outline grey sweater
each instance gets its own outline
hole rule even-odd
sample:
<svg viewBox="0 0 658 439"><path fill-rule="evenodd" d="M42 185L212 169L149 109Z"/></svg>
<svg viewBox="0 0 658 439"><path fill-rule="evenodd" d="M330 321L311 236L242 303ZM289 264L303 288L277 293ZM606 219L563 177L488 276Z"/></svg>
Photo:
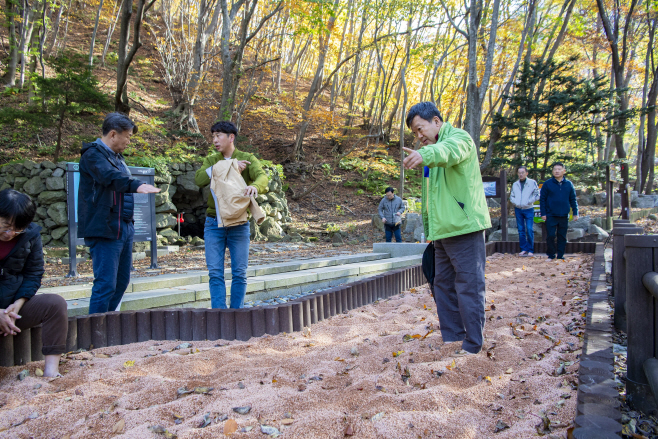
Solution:
<svg viewBox="0 0 658 439"><path fill-rule="evenodd" d="M391 201L386 196L381 200L378 209L379 217L386 219L386 224L393 225L401 219L399 215L396 219L394 214L398 213L401 215L405 210L403 202L401 198L395 195Z"/></svg>

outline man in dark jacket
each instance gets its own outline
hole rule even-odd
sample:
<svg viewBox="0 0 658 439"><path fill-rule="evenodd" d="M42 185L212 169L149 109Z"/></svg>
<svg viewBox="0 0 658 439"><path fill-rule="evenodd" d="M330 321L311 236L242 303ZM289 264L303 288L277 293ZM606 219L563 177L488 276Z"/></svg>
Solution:
<svg viewBox="0 0 658 439"><path fill-rule="evenodd" d="M566 170L562 163L558 162L553 165L552 171L553 177L543 183L540 193L540 202L541 218L546 221L547 235L547 255L549 260L554 260L556 256L555 238L557 229L557 259L564 259L564 253L566 246L566 239L570 209L573 210L573 219L578 221L578 205L576 199L575 189L572 183L564 177Z"/></svg>
<svg viewBox="0 0 658 439"><path fill-rule="evenodd" d="M378 209L378 213L384 224L386 242L391 242L393 234L395 235L396 242L402 242L400 227L401 220L401 216L405 209L402 199L394 194L394 187L388 187L385 191L385 196L380 202Z"/></svg>
<svg viewBox="0 0 658 439"><path fill-rule="evenodd" d="M133 193L155 194L161 190L132 178L122 154L129 143L131 135L137 132L137 126L126 116L119 113L111 113L106 116L102 128L102 137L91 143L83 144L80 162L80 180L78 196L78 237L85 238L85 245L89 246L93 264L94 280L89 308L90 314L116 310L129 283L132 263L132 246L134 231L133 222Z"/></svg>

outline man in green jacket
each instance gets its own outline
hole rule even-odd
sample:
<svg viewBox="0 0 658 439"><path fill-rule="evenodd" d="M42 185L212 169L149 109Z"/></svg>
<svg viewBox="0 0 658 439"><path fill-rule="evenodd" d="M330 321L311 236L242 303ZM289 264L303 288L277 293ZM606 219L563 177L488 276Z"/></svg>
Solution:
<svg viewBox="0 0 658 439"><path fill-rule="evenodd" d="M236 309L243 307L247 284L246 277L248 263L250 234L250 227L249 222L229 227L220 227L221 219L216 209L216 195L211 191L208 201L204 231L206 261L209 272L209 285L212 308L226 309L226 291L224 275L224 265L225 251L228 246L231 259L231 270L232 274L230 307ZM232 122L222 121L214 124L211 129L214 144L218 153L205 157L201 168L195 173L195 182L200 188L209 185L212 172L212 166L221 160L227 160L234 159L239 161L239 168L246 183L245 196L254 196L267 191L268 179L259 161L254 155L237 150L234 145L234 141L237 134L237 128Z"/></svg>
<svg viewBox="0 0 658 439"><path fill-rule="evenodd" d="M425 236L433 242L435 250L435 275L433 288L443 341L447 343L462 341L462 348L454 354L460 356L477 353L482 349L485 318L485 280L484 276L486 259L484 229L491 227L479 166L478 152L472 139L466 131L453 127L443 120L436 106L430 102L422 102L411 107L405 122L423 146L418 150L403 148L408 154L403 163L407 170L424 165L424 175L422 189L422 214Z"/></svg>

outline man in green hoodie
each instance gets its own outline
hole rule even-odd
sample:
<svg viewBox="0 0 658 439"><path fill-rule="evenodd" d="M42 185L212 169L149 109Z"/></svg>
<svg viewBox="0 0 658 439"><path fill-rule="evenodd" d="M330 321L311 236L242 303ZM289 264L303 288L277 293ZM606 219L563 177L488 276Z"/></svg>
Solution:
<svg viewBox="0 0 658 439"><path fill-rule="evenodd" d="M462 341L462 349L455 352L456 356L478 353L482 349L485 318L485 280L484 276L486 259L484 229L491 227L479 166L477 149L469 133L444 122L436 106L431 102L423 102L412 106L405 121L423 147L418 150L403 148L408 154L403 163L407 170L424 165L424 175L422 189L422 213L425 235L435 246L435 275L433 288L443 341L447 343Z"/></svg>
<svg viewBox="0 0 658 439"><path fill-rule="evenodd" d="M212 308L227 309L224 273L224 263L226 247L230 251L232 277L230 295L230 308L237 309L243 307L246 293L250 234L250 222L228 227L222 226L220 213L216 208L216 195L211 191L208 200L204 233L206 260L209 273L209 286ZM253 154L237 150L233 144L238 132L235 125L229 121L219 121L210 128L217 153L209 155L204 159L201 168L195 173L195 184L201 188L210 184L213 165L222 160L234 159L239 161L238 165L247 186L244 193L245 196L255 196L268 190L268 178L259 161Z"/></svg>

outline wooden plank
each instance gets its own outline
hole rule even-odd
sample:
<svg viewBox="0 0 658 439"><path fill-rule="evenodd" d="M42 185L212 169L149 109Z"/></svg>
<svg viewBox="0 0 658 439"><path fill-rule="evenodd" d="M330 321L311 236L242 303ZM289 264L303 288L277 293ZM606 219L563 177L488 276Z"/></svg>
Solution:
<svg viewBox="0 0 658 439"><path fill-rule="evenodd" d="M658 235L624 235L625 246L628 247L630 246L635 247L658 247Z"/></svg>
<svg viewBox="0 0 658 439"><path fill-rule="evenodd" d="M645 247L632 247L626 242L626 253L630 262L626 267L626 299L628 348L627 367L627 378L638 384L649 384L643 371L643 365L646 360L654 356L654 307L652 295L648 293L642 282L642 275L654 270L653 257L654 249ZM624 238L632 237L628 235Z"/></svg>

